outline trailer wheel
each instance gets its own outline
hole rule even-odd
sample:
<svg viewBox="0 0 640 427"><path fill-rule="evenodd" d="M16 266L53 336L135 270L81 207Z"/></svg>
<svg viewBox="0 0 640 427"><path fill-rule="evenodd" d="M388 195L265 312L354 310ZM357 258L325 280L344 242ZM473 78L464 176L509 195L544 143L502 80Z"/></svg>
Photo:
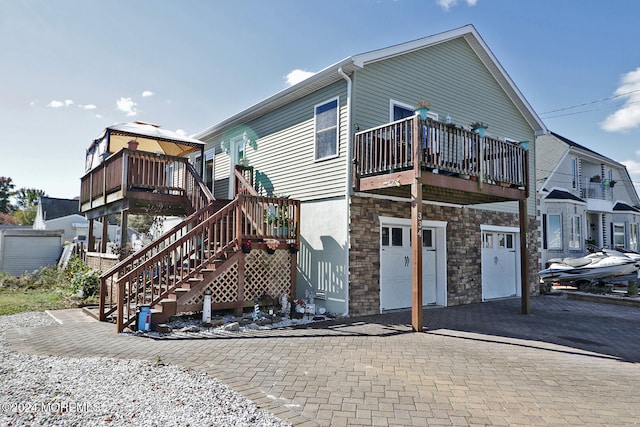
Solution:
<svg viewBox="0 0 640 427"><path fill-rule="evenodd" d="M592 283L588 280L581 280L576 282L576 286L579 291L587 291L591 284Z"/></svg>

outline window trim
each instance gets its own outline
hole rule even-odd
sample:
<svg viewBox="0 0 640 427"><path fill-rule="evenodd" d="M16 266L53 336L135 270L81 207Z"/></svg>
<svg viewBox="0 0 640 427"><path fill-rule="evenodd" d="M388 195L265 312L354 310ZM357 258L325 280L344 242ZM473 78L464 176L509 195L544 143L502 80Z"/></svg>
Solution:
<svg viewBox="0 0 640 427"><path fill-rule="evenodd" d="M326 100L318 104L314 105L314 115L313 113L314 121L314 161L317 162L339 157L340 125L340 97L338 96ZM318 115L317 110L321 107L333 102L336 102L336 118L335 133L336 137L335 144L335 154L322 157L318 157ZM326 131L332 129L329 127L320 131Z"/></svg>
<svg viewBox="0 0 640 427"><path fill-rule="evenodd" d="M613 247L620 247L625 248L626 246L626 224L623 222L613 222L611 228L612 232L611 241ZM623 243L621 246L616 244L616 235L619 236L621 235L623 239ZM616 233L616 232L616 227L621 227L623 231Z"/></svg>
<svg viewBox="0 0 640 427"><path fill-rule="evenodd" d="M414 112L415 108L412 105L392 99L390 99L389 108L389 121L392 122L394 121L394 107L399 107ZM439 114L432 111L427 111L427 117L435 121L439 121Z"/></svg>
<svg viewBox="0 0 640 427"><path fill-rule="evenodd" d="M568 245L568 249L577 251L582 250L582 219L580 215L571 215L569 218L569 228L568 232L569 238ZM577 224L578 229L577 236L574 229L574 225L576 225L576 221L577 219ZM572 246L572 242L577 242L578 246Z"/></svg>
<svg viewBox="0 0 640 427"><path fill-rule="evenodd" d="M634 222L630 222L629 225L629 249L634 251L638 251L638 223Z"/></svg>
<svg viewBox="0 0 640 427"><path fill-rule="evenodd" d="M552 250L563 250L563 223L562 214L547 214L547 249ZM552 230L551 223L551 217L559 217L560 241L560 246L553 246L552 243L555 240L550 237L552 237L551 233L556 230Z"/></svg>

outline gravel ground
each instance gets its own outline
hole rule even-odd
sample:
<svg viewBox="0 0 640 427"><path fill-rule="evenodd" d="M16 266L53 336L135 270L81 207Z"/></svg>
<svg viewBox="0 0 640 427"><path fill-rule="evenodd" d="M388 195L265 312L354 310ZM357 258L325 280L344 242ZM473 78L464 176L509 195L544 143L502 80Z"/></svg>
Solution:
<svg viewBox="0 0 640 427"><path fill-rule="evenodd" d="M48 357L20 354L8 350L3 337L4 331L17 325L41 326L56 323L47 313L34 312L0 317L0 425L15 426L78 426L93 425L126 426L136 425L159 426L291 426L269 413L257 408L255 404L208 375L174 366L147 361L100 358L78 358ZM145 375L132 376L130 372L139 372Z"/></svg>

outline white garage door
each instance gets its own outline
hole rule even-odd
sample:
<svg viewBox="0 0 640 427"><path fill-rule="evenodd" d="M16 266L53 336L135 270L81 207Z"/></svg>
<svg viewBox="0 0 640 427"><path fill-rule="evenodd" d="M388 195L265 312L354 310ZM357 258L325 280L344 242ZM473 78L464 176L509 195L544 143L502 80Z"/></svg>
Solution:
<svg viewBox="0 0 640 427"><path fill-rule="evenodd" d="M513 232L484 230L482 233L482 299L486 300L513 296L517 296L520 288L519 283L520 282L517 252L518 244L517 239L519 235Z"/></svg>
<svg viewBox="0 0 640 427"><path fill-rule="evenodd" d="M383 224L381 228L380 244L381 249L380 256L380 299L381 311L411 307L412 301L412 264L411 241L411 226L396 224ZM437 304L438 282L436 255L436 233L434 228L423 228L423 305Z"/></svg>

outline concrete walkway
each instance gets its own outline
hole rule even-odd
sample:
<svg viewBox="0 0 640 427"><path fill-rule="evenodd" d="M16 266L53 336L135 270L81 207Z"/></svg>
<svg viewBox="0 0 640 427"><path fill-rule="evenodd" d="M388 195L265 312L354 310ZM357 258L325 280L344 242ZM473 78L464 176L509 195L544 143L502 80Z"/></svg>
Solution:
<svg viewBox="0 0 640 427"><path fill-rule="evenodd" d="M153 339L115 333L115 325L89 321L79 310L59 316L62 324L38 328L21 327L6 333L5 338L13 351L74 357L97 356L154 360L159 355L163 361L203 371L221 380L265 409L297 426L323 426L528 425L631 425L640 423L638 388L640 380L640 308L568 300L563 296L540 296L531 299L531 315L521 315L519 298L457 307L425 310L425 333L411 333L409 313L405 312L308 325L302 328L262 331L203 339Z"/></svg>

